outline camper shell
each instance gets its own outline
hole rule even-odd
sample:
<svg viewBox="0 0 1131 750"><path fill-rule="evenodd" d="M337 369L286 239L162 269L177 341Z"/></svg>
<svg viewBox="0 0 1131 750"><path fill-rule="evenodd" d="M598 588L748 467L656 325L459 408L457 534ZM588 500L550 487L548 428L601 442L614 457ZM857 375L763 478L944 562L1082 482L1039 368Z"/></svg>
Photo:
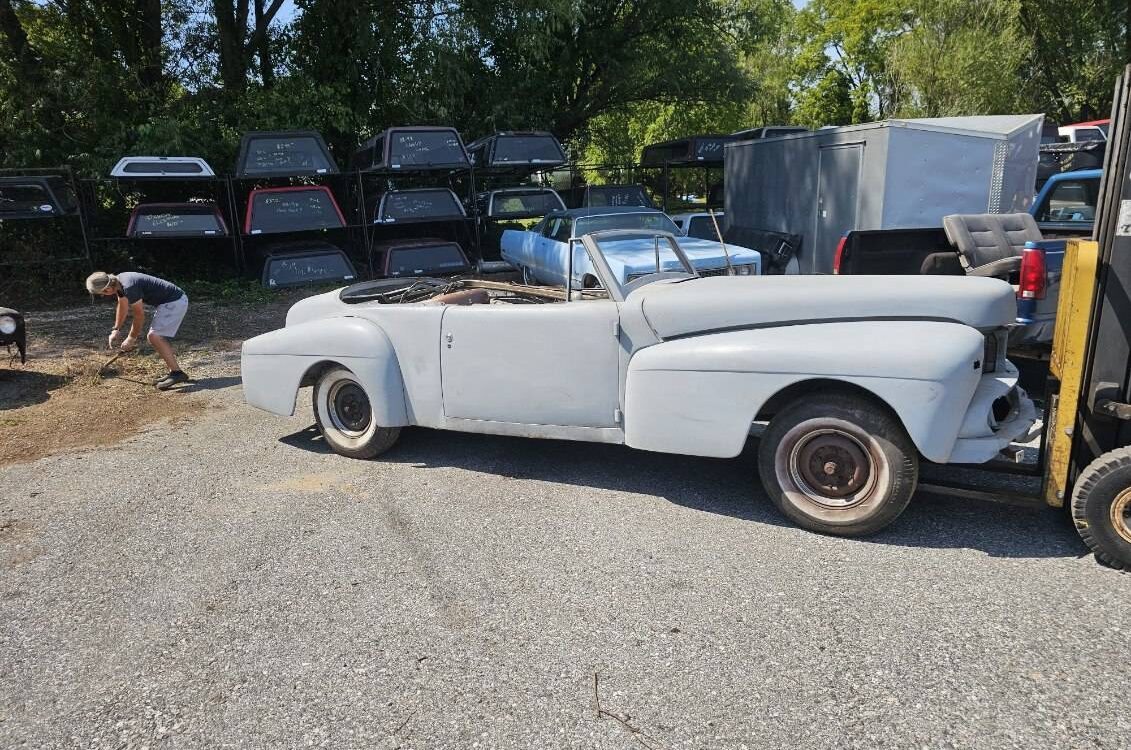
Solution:
<svg viewBox="0 0 1131 750"><path fill-rule="evenodd" d="M329 243L315 240L276 244L270 247L264 258L261 280L262 286L271 289L316 284L339 283L349 283L356 280L357 274L352 262L341 249Z"/></svg>
<svg viewBox="0 0 1131 750"><path fill-rule="evenodd" d="M454 241L440 238L403 238L372 245L368 259L371 277L430 277L456 275L471 272L471 264L459 243Z"/></svg>
<svg viewBox="0 0 1131 750"><path fill-rule="evenodd" d="M850 230L940 227L944 215L1025 212L1033 200L1043 115L1002 115L895 120L726 144L724 180L728 226L801 237L797 255L800 273L831 273L838 240Z"/></svg>
<svg viewBox="0 0 1131 750"><path fill-rule="evenodd" d="M37 176L22 176L0 177L0 220L21 219L46 219L75 214L77 210L77 202L72 188L67 178L61 175L41 175Z"/></svg>
<svg viewBox="0 0 1131 750"><path fill-rule="evenodd" d="M720 134L707 134L687 137L649 145L644 148L641 157L641 165L647 167L685 165L723 165L724 147L726 143L736 140L735 136Z"/></svg>
<svg viewBox="0 0 1131 750"><path fill-rule="evenodd" d="M244 134L241 141L237 158L235 174L236 178L256 178L334 174L338 173L338 168L322 136L317 131L255 131Z"/></svg>
<svg viewBox="0 0 1131 750"><path fill-rule="evenodd" d="M228 233L227 226L219 209L215 203L189 202L185 203L154 203L140 204L132 210L127 230L127 237L136 238L227 237Z"/></svg>
<svg viewBox="0 0 1131 750"><path fill-rule="evenodd" d="M353 155L350 162L351 169L365 171L388 170L402 170L465 169L471 166L462 140L457 130L451 127L420 126L390 127L364 142Z"/></svg>
<svg viewBox="0 0 1131 750"><path fill-rule="evenodd" d="M410 189L386 191L380 198L373 215L373 224L381 224L459 220L466 218L464 207L453 191L447 188L414 188Z"/></svg>
<svg viewBox="0 0 1131 750"><path fill-rule="evenodd" d="M567 209L560 196L553 188L530 186L526 187L503 188L489 191L479 194L476 199L476 210L478 215L491 219L512 220L542 217L552 211Z"/></svg>
<svg viewBox="0 0 1131 750"><path fill-rule="evenodd" d="M251 235L333 229L340 229L346 227L346 221L331 190L326 186L307 186L258 188L251 191L248 198L244 224L244 234Z"/></svg>
<svg viewBox="0 0 1131 750"><path fill-rule="evenodd" d="M774 138L793 134L811 132L808 128L797 126L764 126L738 131L732 134L735 140L744 140Z"/></svg>
<svg viewBox="0 0 1131 750"><path fill-rule="evenodd" d="M528 167L539 169L555 167L566 163L567 159L561 144L553 134L546 131L500 131L476 140L467 146L467 153L475 167L481 169L506 169Z"/></svg>
<svg viewBox="0 0 1131 750"><path fill-rule="evenodd" d="M611 206L620 207L641 207L655 209L656 205L648 195L644 186L639 184L604 184L600 185L581 185L557 191L560 197L568 209L578 208Z"/></svg>
<svg viewBox="0 0 1131 750"><path fill-rule="evenodd" d="M147 178L208 178L215 177L215 172L203 158L195 157L138 156L127 156L121 158L110 171L110 177L126 179Z"/></svg>

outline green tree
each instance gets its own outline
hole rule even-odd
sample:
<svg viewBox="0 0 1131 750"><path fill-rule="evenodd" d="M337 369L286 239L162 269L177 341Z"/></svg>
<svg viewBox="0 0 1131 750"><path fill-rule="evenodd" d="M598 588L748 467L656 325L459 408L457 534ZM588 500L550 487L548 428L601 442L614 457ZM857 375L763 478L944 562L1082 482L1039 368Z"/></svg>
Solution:
<svg viewBox="0 0 1131 750"><path fill-rule="evenodd" d="M1017 84L1027 48L1022 35L1019 20L1020 1L1016 0L917 0L909 6L912 10L905 32L894 38L887 49L886 67L900 96L889 107L892 115L936 117L940 116L1011 113L1026 106Z"/></svg>
<svg viewBox="0 0 1131 750"><path fill-rule="evenodd" d="M1049 0L1020 0L1019 18L1025 45L1029 53L1022 68L1019 82L1033 110L1046 112L1061 122L1107 117L1110 110L1114 79L1121 71L1123 65L1131 63L1131 3L1126 0L1096 0L1075 4L1068 8L1062 3Z"/></svg>
<svg viewBox="0 0 1131 750"><path fill-rule="evenodd" d="M847 76L838 69L830 69L811 87L799 93L797 106L794 113L794 123L813 129L829 125L847 125L857 121L857 114L854 110L853 87Z"/></svg>

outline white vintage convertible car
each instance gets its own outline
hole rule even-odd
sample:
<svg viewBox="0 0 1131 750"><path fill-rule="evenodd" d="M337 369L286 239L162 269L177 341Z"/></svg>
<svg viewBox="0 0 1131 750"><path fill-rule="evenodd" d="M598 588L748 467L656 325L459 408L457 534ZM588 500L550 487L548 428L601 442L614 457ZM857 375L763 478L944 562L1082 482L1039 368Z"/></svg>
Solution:
<svg viewBox="0 0 1131 750"><path fill-rule="evenodd" d="M279 415L293 415L299 387L312 384L315 418L328 445L342 455L369 459L393 447L401 427L412 425L459 431L625 444L643 450L713 457L738 457L756 423L768 421L759 445L758 474L772 499L794 522L816 531L847 535L873 532L891 522L908 504L918 479L919 461L984 463L1032 428L1034 405L1017 386L1017 372L1004 356L1006 328L1016 315L1013 290L1002 280L963 277L699 276L672 234L651 234L657 271L623 284L611 270L610 255L638 232L608 231L581 238L600 289L556 288L484 281L392 280L369 282L302 300L289 310L285 328L249 339L242 350L243 387L247 403Z"/></svg>

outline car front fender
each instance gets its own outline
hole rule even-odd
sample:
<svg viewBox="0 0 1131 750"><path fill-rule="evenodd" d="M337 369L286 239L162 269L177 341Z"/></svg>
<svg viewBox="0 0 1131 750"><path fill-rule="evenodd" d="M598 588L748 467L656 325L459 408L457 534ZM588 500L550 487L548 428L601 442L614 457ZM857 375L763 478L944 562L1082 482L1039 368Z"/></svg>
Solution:
<svg viewBox="0 0 1131 750"><path fill-rule="evenodd" d="M396 353L387 335L376 324L360 318L343 316L310 321L270 332L245 341L241 353L241 371L245 401L251 405L279 415L288 416L294 413L297 393L308 375L324 367L338 365L345 367L355 374L369 396L375 420L382 426L402 426L408 424L404 385Z"/></svg>
<svg viewBox="0 0 1131 750"><path fill-rule="evenodd" d="M733 457L741 452L754 420L770 399L787 388L808 381L846 384L866 391L890 407L903 424L920 453L932 461L947 461L981 377L984 336L977 330L961 324L930 321L861 321L782 326L685 337L641 349L630 360L625 391L625 436L627 445L642 449L704 456Z"/></svg>

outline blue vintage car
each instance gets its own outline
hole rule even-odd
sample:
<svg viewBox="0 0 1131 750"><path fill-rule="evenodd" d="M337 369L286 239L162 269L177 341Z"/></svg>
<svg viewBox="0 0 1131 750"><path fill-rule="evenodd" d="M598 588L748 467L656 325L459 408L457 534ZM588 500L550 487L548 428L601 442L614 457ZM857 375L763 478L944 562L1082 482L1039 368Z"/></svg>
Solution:
<svg viewBox="0 0 1131 750"><path fill-rule="evenodd" d="M589 233L612 229L641 231L641 236L602 242L608 263L620 283L624 284L651 273L680 269L680 262L670 251L657 245L654 239L656 230L677 235L680 247L701 276L725 275L728 271L728 260L736 275L760 275L762 258L758 251L715 241L685 236L667 215L657 210L634 206L619 207L605 206L551 212L529 230L506 230L501 237L501 257L522 272L525 282L561 286L566 286L568 248L573 247L573 283L582 286L595 286L598 278L578 238Z"/></svg>

